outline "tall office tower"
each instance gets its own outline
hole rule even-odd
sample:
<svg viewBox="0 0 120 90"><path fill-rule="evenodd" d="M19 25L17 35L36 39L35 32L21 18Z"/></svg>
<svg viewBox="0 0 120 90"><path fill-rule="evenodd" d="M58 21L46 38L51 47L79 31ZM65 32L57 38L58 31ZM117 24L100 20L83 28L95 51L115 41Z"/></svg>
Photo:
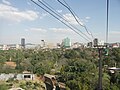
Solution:
<svg viewBox="0 0 120 90"><path fill-rule="evenodd" d="M45 47L46 45L45 44L45 40L41 40L42 44L41 43L41 47Z"/></svg>
<svg viewBox="0 0 120 90"><path fill-rule="evenodd" d="M92 42L88 42L87 46L90 47L94 46L93 45L93 43Z"/></svg>
<svg viewBox="0 0 120 90"><path fill-rule="evenodd" d="M62 45L64 48L70 48L71 44L71 42L69 38L68 37L64 39L63 38Z"/></svg>
<svg viewBox="0 0 120 90"><path fill-rule="evenodd" d="M25 48L25 38L21 38L21 47L24 48Z"/></svg>
<svg viewBox="0 0 120 90"><path fill-rule="evenodd" d="M98 44L98 39L96 38L92 41L94 42L94 46L97 46Z"/></svg>

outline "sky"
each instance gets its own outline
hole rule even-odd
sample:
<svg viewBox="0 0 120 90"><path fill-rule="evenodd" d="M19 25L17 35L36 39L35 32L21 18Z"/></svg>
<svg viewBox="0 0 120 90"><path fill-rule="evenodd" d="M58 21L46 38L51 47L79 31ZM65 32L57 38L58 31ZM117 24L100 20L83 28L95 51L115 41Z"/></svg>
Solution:
<svg viewBox="0 0 120 90"><path fill-rule="evenodd" d="M52 6L57 13L63 18L67 20L70 24L79 29L78 33L82 34L80 32L80 31L86 35L85 38L89 37L91 39L87 40L83 38L68 27L66 26L51 15L36 5L30 0L0 0L0 44L20 44L20 42L21 38L25 38L26 42L27 43L40 44L42 39L46 41L44 42L53 43L61 43L64 38L69 37L71 40L71 42L75 42L86 43L92 40L91 34L92 34L94 38L98 38L100 40L106 41L106 0L65 0L72 9L76 14L75 14L77 18L82 25L87 27L87 28L89 32L88 34L85 28L81 26L77 23L72 15L68 9L67 9L56 0L44 0L46 2L51 6ZM115 42L120 42L120 0L109 0L109 25L108 42L112 43ZM42 6L44 6L36 0L33 0L37 3ZM61 0L60 1L64 3L64 2L65 1ZM63 21L60 17L59 19ZM43 0L40 0L41 1L43 2Z"/></svg>

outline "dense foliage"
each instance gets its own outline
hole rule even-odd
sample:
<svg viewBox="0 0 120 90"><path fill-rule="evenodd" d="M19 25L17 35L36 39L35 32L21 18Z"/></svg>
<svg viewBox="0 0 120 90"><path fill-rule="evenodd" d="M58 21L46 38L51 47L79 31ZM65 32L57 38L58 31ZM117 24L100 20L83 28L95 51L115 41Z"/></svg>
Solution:
<svg viewBox="0 0 120 90"><path fill-rule="evenodd" d="M35 50L31 49L19 50L14 50L0 51L0 73L21 73L24 71L29 71L38 75L40 75L46 73L53 74L57 74L58 76L58 81L64 82L66 85L66 89L69 90L93 90L97 89L98 77L98 51L97 49L93 49L84 48L80 49L66 49L68 50L62 49L57 49L49 50L51 49L43 50ZM109 54L108 56L102 55L103 73L103 90L120 90L120 74L117 70L117 72L113 74L111 74L107 68L113 66L120 67L120 48L116 48L118 49L109 49ZM7 61L11 61L9 60L16 62L16 66L17 65L15 69L9 66L6 66L5 63Z"/></svg>

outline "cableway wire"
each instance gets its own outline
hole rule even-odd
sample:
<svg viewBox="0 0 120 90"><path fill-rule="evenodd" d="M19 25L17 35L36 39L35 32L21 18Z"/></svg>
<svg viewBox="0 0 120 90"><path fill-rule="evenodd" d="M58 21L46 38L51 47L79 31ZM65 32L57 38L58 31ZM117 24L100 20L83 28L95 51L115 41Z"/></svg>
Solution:
<svg viewBox="0 0 120 90"><path fill-rule="evenodd" d="M33 0L31 0L31 1L42 9L47 12L55 18L65 25L73 31L79 35L86 40L89 41L89 40L84 37L74 29L64 22L56 16L43 7L41 6Z"/></svg>
<svg viewBox="0 0 120 90"><path fill-rule="evenodd" d="M107 14L106 27L106 43L108 43L108 22L109 14L108 16L109 12L109 0L107 0Z"/></svg>
<svg viewBox="0 0 120 90"><path fill-rule="evenodd" d="M87 33L92 36L92 38L94 38L91 32L89 31L88 30L87 27L79 22L80 19L79 18L77 15L68 4L65 0L63 0L64 1L64 3L61 2L60 0L57 0L60 4L62 4L64 7L66 7L70 12L71 13L78 24L81 26L84 27L85 30L86 30ZM66 3L64 4L64 3ZM65 4L67 4L65 5ZM78 20L79 19L79 20Z"/></svg>
<svg viewBox="0 0 120 90"><path fill-rule="evenodd" d="M65 21L72 27L77 30L81 32L79 33L81 33L89 39L91 39L89 37L76 27L70 23L69 24L68 20L67 20L61 16L63 15L57 12L55 12L55 9L48 4L48 3L43 0L42 1L38 0L38 1L48 9L53 13L59 17L60 18L61 18ZM46 4L46 5L45 6L45 4ZM53 9L53 10L52 11L52 9Z"/></svg>

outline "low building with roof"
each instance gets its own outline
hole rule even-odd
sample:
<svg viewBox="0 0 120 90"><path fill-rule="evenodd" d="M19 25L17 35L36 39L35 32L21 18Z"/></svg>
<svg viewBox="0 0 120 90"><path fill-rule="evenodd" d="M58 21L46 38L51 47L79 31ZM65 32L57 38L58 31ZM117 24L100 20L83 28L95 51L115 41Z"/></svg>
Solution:
<svg viewBox="0 0 120 90"><path fill-rule="evenodd" d="M26 71L20 74L21 73L17 74L10 73L12 74L6 74L4 73L0 74L0 80L2 81L6 81L12 78L15 80L35 80L35 74L33 74L29 72Z"/></svg>

